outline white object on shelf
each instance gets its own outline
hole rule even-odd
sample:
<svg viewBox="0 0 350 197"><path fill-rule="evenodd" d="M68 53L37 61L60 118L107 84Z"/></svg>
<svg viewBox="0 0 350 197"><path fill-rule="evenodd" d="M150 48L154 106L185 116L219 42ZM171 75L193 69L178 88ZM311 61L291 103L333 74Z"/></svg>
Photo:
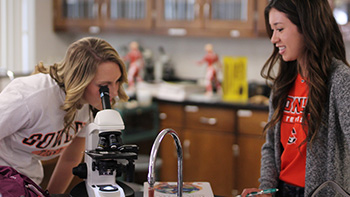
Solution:
<svg viewBox="0 0 350 197"><path fill-rule="evenodd" d="M205 87L200 86L196 84L186 83L174 83L164 82L159 85L158 93L157 94L157 98L167 100L180 102L186 100L189 95L196 93L205 93Z"/></svg>

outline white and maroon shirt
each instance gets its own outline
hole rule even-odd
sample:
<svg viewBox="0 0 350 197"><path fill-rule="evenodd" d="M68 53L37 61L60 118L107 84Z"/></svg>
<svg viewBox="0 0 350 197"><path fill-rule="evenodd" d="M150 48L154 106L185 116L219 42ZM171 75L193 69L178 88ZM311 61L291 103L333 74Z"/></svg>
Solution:
<svg viewBox="0 0 350 197"><path fill-rule="evenodd" d="M12 81L0 94L0 165L12 166L17 170L22 173L33 179L36 183L40 183L43 177L43 171L40 160L48 160L60 155L65 148L69 145L75 136L85 137L85 131L82 131L84 126L90 119L89 106L85 105L77 113L74 122L75 128L69 130L69 136L63 132L64 124L64 115L67 113L60 108L65 101L65 93L49 75L40 73L32 76L17 78Z"/></svg>

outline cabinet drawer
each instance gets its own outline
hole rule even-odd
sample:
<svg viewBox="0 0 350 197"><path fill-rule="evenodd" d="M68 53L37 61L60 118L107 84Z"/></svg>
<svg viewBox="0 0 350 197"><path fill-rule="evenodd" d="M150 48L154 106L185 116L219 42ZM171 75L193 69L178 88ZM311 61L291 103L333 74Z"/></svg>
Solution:
<svg viewBox="0 0 350 197"><path fill-rule="evenodd" d="M218 108L210 107L206 107L194 105L184 105L185 117L185 128L198 129L217 131L234 132L235 116L235 111L232 109Z"/></svg>
<svg viewBox="0 0 350 197"><path fill-rule="evenodd" d="M262 135L263 129L267 122L268 118L268 112L266 111L262 111L244 110L239 110L237 111L238 121L238 133L249 134Z"/></svg>
<svg viewBox="0 0 350 197"><path fill-rule="evenodd" d="M162 104L159 104L159 115L161 126L172 127L179 127L181 128L183 124L183 114L184 116L183 110L183 106L181 105L164 103L160 103Z"/></svg>

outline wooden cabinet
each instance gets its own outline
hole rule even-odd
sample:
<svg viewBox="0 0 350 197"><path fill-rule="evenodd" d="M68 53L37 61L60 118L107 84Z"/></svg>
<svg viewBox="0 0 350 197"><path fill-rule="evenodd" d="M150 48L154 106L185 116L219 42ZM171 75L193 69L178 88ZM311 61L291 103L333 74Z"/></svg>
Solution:
<svg viewBox="0 0 350 197"><path fill-rule="evenodd" d="M255 37L257 34L255 26L255 17L257 12L255 4L257 0L229 0L227 1L217 0L160 0L156 4L157 15L156 22L156 28L160 31L167 34L172 35L206 36L227 37Z"/></svg>
<svg viewBox="0 0 350 197"><path fill-rule="evenodd" d="M160 181L177 181L177 154L174 141L170 135L166 135L160 145L160 156L162 159L162 166L160 172ZM183 129L183 122L184 118L181 104L172 104L164 103L159 105L160 128L163 129L167 128L171 128L175 130L179 136L180 140L182 139L180 131L184 130Z"/></svg>
<svg viewBox="0 0 350 197"><path fill-rule="evenodd" d="M129 1L121 0L105 0L106 12L105 10L106 15L102 19L102 23L105 30L110 31L119 30L117 29L124 30L137 30L135 31L144 30L150 30L152 27L152 13L153 1L145 0L127 0Z"/></svg>
<svg viewBox="0 0 350 197"><path fill-rule="evenodd" d="M185 129L183 135L184 166L183 173L184 181L205 181L210 182L214 194L221 196L231 196L234 189L234 171L235 165L232 147L234 143L234 136L231 134L214 131L203 130Z"/></svg>
<svg viewBox="0 0 350 197"><path fill-rule="evenodd" d="M127 1L121 0L54 0L54 31L77 32L81 32L98 33L102 31L121 31L125 30L130 31L149 30L152 26L152 13L153 1L145 0L131 0Z"/></svg>
<svg viewBox="0 0 350 197"><path fill-rule="evenodd" d="M239 153L237 157L236 173L238 178L237 182L236 187L240 194L244 188L258 187L259 185L258 179L260 176L261 147L265 141L263 133L263 129L267 122L268 118L268 111L238 110L237 113L238 120L237 127L237 148L239 149Z"/></svg>
<svg viewBox="0 0 350 197"><path fill-rule="evenodd" d="M267 4L268 4L268 0L257 0L257 5L256 3L257 9L257 24L256 22L257 32L258 36L267 36L266 30L265 19L264 11Z"/></svg>
<svg viewBox="0 0 350 197"><path fill-rule="evenodd" d="M184 168L183 172L185 181L206 181L210 182L214 193L221 196L231 196L234 188L234 171L235 165L233 151L232 147L233 147L235 139L234 133L235 119L235 113L232 109L192 105L185 105L184 108L185 125L182 135L184 158Z"/></svg>
<svg viewBox="0 0 350 197"><path fill-rule="evenodd" d="M162 128L172 128L176 130L180 137L183 149L183 175L184 181L209 181L215 195L226 196L234 196L241 192L244 187L259 187L258 179L260 175L260 158L261 146L265 142L262 132L268 117L268 111L248 110L237 110L233 108L227 108L211 106L175 104L175 103L160 102L159 106ZM161 181L177 181L177 157L174 143L170 135L163 140L160 151L163 163L160 177Z"/></svg>
<svg viewBox="0 0 350 197"><path fill-rule="evenodd" d="M165 128L169 127L175 129L179 135L183 149L183 175L184 181L207 181L211 184L213 191L216 195L231 196L234 188L234 159L232 147L234 144L234 130L235 115L234 111L227 109L218 109L214 107L208 107L193 105L172 104L164 103L160 103L159 107L161 117L164 116L160 127ZM169 138L164 140L161 145L161 154L162 160L161 181L177 181L177 158L173 141L169 135ZM169 118L172 114L174 119ZM163 114L169 114L166 116Z"/></svg>
<svg viewBox="0 0 350 197"><path fill-rule="evenodd" d="M263 16L263 10L268 0L163 0L54 0L54 27L55 31L77 32L88 32L92 33L122 31L141 31L145 33L150 33L180 36L203 36L226 37L255 37L261 34L261 16Z"/></svg>

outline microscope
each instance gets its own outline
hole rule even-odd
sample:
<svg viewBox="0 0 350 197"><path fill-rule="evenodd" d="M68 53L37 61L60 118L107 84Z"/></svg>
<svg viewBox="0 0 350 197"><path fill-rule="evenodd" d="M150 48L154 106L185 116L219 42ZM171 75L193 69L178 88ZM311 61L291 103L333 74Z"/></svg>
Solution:
<svg viewBox="0 0 350 197"><path fill-rule="evenodd" d="M73 174L85 180L86 181L82 182L84 189L86 188L86 194L90 197L120 197L133 196L134 194L131 188L122 182L115 180L125 173L125 178L126 182L133 182L135 167L134 161L138 158L138 145L126 145L122 143L121 132L124 128L124 123L118 111L111 109L108 85L100 87L100 95L102 102L103 110L97 112L93 123L87 124L87 133L85 145L85 154L84 163L82 163L73 169ZM80 197L83 191L78 191ZM73 190L79 190L73 187Z"/></svg>

